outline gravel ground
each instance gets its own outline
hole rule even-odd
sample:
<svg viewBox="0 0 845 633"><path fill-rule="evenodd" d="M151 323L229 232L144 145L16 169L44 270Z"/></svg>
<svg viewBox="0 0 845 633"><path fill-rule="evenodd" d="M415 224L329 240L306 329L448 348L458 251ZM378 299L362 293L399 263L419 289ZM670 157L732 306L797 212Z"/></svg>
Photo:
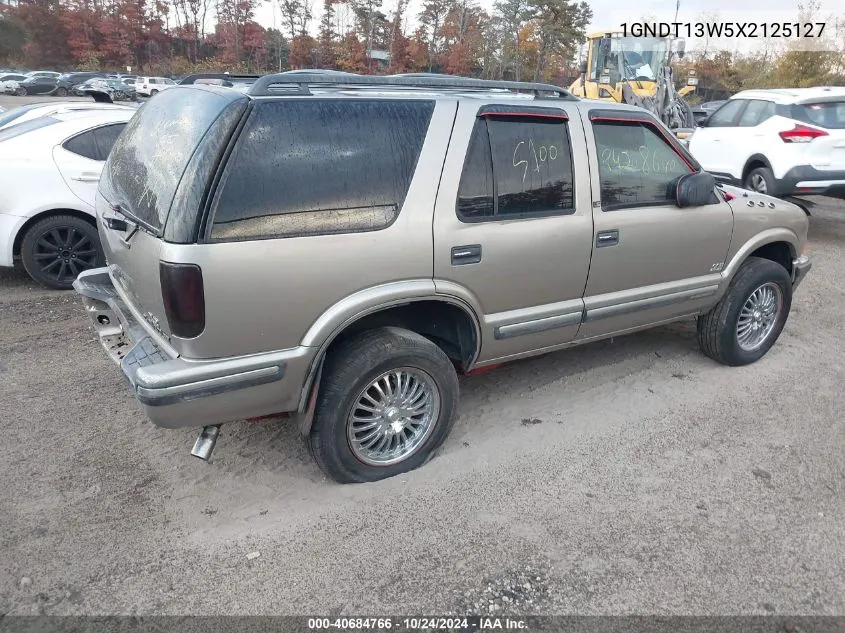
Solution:
<svg viewBox="0 0 845 633"><path fill-rule="evenodd" d="M36 288L22 272L0 272L0 474L0 614L260 614L490 613L495 614L845 614L845 453L842 316L845 311L845 208L829 205L812 218L810 251L815 266L796 296L791 317L779 342L759 364L733 369L714 364L698 352L691 321L506 366L497 371L463 379L460 415L451 437L433 460L417 472L375 484L342 487L323 478L291 426L274 421L225 425L211 464L189 457L195 433L159 430L146 421L88 326L77 297Z"/></svg>

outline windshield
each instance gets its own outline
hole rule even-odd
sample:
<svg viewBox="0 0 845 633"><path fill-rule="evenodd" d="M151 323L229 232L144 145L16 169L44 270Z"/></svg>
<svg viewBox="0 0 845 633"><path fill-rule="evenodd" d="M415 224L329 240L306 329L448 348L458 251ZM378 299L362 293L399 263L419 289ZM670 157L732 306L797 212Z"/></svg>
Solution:
<svg viewBox="0 0 845 633"><path fill-rule="evenodd" d="M612 37L609 51L602 51L599 45L601 38L595 40L596 46L590 78L597 81L600 77L604 68L608 68L610 76L610 83L614 84L624 80L656 80L656 74L661 66L666 63L668 48L668 40L663 38L621 37Z"/></svg>

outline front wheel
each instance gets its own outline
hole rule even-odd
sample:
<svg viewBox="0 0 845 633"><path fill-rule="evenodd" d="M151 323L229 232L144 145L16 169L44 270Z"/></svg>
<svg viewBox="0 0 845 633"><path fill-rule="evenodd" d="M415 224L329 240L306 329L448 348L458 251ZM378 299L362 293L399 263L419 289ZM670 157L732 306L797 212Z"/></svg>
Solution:
<svg viewBox="0 0 845 633"><path fill-rule="evenodd" d="M726 365L735 366L750 364L762 358L775 343L784 327L791 307L792 285L788 272L781 265L766 259L751 257L741 267L730 284L726 294L712 310L698 318L697 330L700 347L706 355Z"/></svg>
<svg viewBox="0 0 845 633"><path fill-rule="evenodd" d="M68 90L63 87L58 87L56 91L56 95L63 98L67 96L68 94Z"/></svg>
<svg viewBox="0 0 845 633"><path fill-rule="evenodd" d="M57 215L37 222L25 232L21 245L21 256L25 270L37 282L49 288L63 290L72 288L73 282L80 272L103 265L104 258L97 230L93 225L77 217L68 215Z"/></svg>
<svg viewBox="0 0 845 633"><path fill-rule="evenodd" d="M395 327L386 327L363 332L343 342L327 357L309 442L312 454L323 471L339 483L372 482L412 470L424 464L445 439L452 427L458 398L457 375L451 361L439 347L419 334Z"/></svg>
<svg viewBox="0 0 845 633"><path fill-rule="evenodd" d="M26 88L24 87L18 87L16 90L15 94L18 96L27 96L28 92Z"/></svg>

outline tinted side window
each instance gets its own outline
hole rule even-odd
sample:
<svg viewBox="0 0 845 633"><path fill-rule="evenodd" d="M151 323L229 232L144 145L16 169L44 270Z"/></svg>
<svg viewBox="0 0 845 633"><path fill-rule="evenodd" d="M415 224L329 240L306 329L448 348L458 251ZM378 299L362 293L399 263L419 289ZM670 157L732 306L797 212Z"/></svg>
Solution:
<svg viewBox="0 0 845 633"><path fill-rule="evenodd" d="M268 101L257 104L228 163L224 185L217 202L211 236L215 240L241 240L378 230L387 227L395 220L404 202L423 144L434 107L431 101L309 100Z"/></svg>
<svg viewBox="0 0 845 633"><path fill-rule="evenodd" d="M470 221L493 216L495 212L492 157L486 119L479 119L475 124L464 165L458 193L457 213L460 219Z"/></svg>
<svg viewBox="0 0 845 633"><path fill-rule="evenodd" d="M64 149L76 154L92 160L100 160L97 144L95 137L94 130L90 130L79 134L67 140L63 145Z"/></svg>
<svg viewBox="0 0 845 633"><path fill-rule="evenodd" d="M126 125L123 123L105 126L94 130L94 134L98 149L98 156L97 160L105 161L116 141Z"/></svg>
<svg viewBox="0 0 845 633"><path fill-rule="evenodd" d="M651 125L634 122L597 122L593 124L598 156L602 209L610 210L626 207L666 204L674 199L673 185L677 178L692 171L677 152L667 143Z"/></svg>
<svg viewBox="0 0 845 633"><path fill-rule="evenodd" d="M458 194L457 214L462 221L470 222L494 217L498 219L574 212L573 176L570 143L567 125L564 119L491 115L476 122L464 166Z"/></svg>
<svg viewBox="0 0 845 633"><path fill-rule="evenodd" d="M707 127L723 127L735 125L735 119L740 110L747 101L739 99L730 100L715 112L711 116L708 120Z"/></svg>
<svg viewBox="0 0 845 633"><path fill-rule="evenodd" d="M776 107L773 102L760 100L751 100L741 115L739 122L739 127L753 127L763 122L775 114Z"/></svg>

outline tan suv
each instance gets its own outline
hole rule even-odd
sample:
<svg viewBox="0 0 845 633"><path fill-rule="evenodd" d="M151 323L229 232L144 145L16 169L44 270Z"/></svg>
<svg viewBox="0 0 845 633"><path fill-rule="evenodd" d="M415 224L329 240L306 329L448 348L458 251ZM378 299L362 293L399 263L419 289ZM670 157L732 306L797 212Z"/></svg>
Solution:
<svg viewBox="0 0 845 633"><path fill-rule="evenodd" d="M703 352L724 364L741 365L759 360L776 341L788 317L793 291L811 266L804 252L809 221L800 207L767 196L717 185L658 120L640 108L576 99L555 86L426 76L362 77L344 74L282 74L259 78L246 93L214 86L181 86L162 93L136 114L114 146L101 180L97 203L98 225L109 267L84 272L75 284L105 347L121 367L150 420L162 427L204 427L192 453L208 459L221 422L287 412L294 415L319 465L338 482L373 481L420 466L446 438L457 411L457 374L695 316Z"/></svg>

